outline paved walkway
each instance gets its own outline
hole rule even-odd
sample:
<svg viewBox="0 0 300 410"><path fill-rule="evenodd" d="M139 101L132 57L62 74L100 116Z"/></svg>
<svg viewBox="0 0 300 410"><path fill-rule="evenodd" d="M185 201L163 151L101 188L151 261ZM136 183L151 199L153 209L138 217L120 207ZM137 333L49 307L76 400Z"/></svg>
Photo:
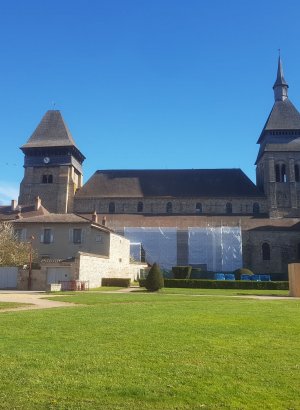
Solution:
<svg viewBox="0 0 300 410"><path fill-rule="evenodd" d="M80 305L67 302L51 301L52 300L42 299L46 296L44 292L34 292L0 291L0 302L7 302L26 303L31 305L21 307L2 309L0 309L0 313L4 312L13 311L27 310L44 309L60 307L72 307ZM46 297L51 296L50 294ZM57 296L56 294L52 296Z"/></svg>

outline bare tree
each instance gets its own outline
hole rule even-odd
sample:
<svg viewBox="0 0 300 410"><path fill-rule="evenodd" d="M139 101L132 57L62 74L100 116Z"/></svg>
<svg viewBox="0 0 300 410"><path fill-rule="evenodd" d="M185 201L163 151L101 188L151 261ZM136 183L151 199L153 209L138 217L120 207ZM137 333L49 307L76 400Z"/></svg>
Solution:
<svg viewBox="0 0 300 410"><path fill-rule="evenodd" d="M13 225L8 222L0 222L0 266L19 266L23 265L28 264L30 252L30 244L27 242L21 242L17 236L14 231Z"/></svg>

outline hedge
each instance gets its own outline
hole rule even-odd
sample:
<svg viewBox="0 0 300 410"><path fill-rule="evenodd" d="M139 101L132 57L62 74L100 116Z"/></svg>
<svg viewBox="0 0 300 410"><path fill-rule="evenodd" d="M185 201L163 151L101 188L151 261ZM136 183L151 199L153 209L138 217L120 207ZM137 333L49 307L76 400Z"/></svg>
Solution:
<svg viewBox="0 0 300 410"><path fill-rule="evenodd" d="M103 278L102 281L102 286L107 286L124 287L129 287L131 282L131 279L129 278Z"/></svg>
<svg viewBox="0 0 300 410"><path fill-rule="evenodd" d="M289 290L289 285L288 281L273 282L271 281L266 282L260 281L220 281L216 280L186 279L164 279L164 286L167 288L192 288L215 289L252 289L275 290ZM144 287L144 280L139 280L140 287Z"/></svg>

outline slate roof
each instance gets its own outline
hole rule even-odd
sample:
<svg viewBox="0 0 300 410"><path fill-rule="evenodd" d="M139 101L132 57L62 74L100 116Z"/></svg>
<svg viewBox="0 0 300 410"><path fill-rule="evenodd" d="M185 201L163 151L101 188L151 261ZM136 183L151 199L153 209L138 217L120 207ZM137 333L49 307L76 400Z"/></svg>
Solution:
<svg viewBox="0 0 300 410"><path fill-rule="evenodd" d="M38 126L29 139L26 144L25 143L20 149L33 148L64 147L72 146L77 148L72 136L59 110L50 110L46 112Z"/></svg>
<svg viewBox="0 0 300 410"><path fill-rule="evenodd" d="M271 111L263 129L259 139L257 143L261 143L266 131L295 130L300 130L300 114L298 111L288 98L287 100L281 101L275 101Z"/></svg>
<svg viewBox="0 0 300 410"><path fill-rule="evenodd" d="M39 209L35 211L35 207L34 205L24 206L21 207L21 214L19 210L12 210L10 205L6 206L0 206L0 220L15 220L20 213L23 220L32 217L44 215L48 215L49 211L41 205Z"/></svg>
<svg viewBox="0 0 300 410"><path fill-rule="evenodd" d="M173 198L196 197L239 197L243 196L258 197L264 196L250 179L239 169L190 169L186 170L175 169L171 170L98 170L76 194L76 198L126 198L165 197Z"/></svg>

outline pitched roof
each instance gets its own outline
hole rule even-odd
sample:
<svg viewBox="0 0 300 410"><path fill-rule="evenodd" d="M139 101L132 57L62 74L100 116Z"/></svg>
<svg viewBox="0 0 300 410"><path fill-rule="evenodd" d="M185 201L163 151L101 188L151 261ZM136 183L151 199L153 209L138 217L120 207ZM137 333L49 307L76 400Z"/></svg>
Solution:
<svg viewBox="0 0 300 410"><path fill-rule="evenodd" d="M259 143L262 141L265 131L296 130L300 130L300 114L298 111L288 98L287 100L281 101L275 101L271 111L263 129L258 142Z"/></svg>
<svg viewBox="0 0 300 410"><path fill-rule="evenodd" d="M70 132L59 110L49 110L43 117L41 121L27 142L20 148L28 148L61 147L72 146L77 147Z"/></svg>
<svg viewBox="0 0 300 410"><path fill-rule="evenodd" d="M34 216L17 220L13 222L16 223L23 223L21 222L30 223L78 223L87 224L91 222L88 220L75 214L59 214L49 213L48 215L44 215Z"/></svg>
<svg viewBox="0 0 300 410"><path fill-rule="evenodd" d="M13 210L12 209L10 205L6 206L0 206L0 220L14 220L20 215L22 220L32 217L44 215L48 215L49 211L41 205L38 210L36 210L34 205L24 206L21 207L21 213L19 209Z"/></svg>
<svg viewBox="0 0 300 410"><path fill-rule="evenodd" d="M128 198L132 197L136 198L153 197L219 197L238 197L242 196L261 197L263 195L249 178L239 169L200 169L196 170L192 169L186 170L174 169L176 170L113 170L97 171L76 194L75 198L93 197L94 198Z"/></svg>

